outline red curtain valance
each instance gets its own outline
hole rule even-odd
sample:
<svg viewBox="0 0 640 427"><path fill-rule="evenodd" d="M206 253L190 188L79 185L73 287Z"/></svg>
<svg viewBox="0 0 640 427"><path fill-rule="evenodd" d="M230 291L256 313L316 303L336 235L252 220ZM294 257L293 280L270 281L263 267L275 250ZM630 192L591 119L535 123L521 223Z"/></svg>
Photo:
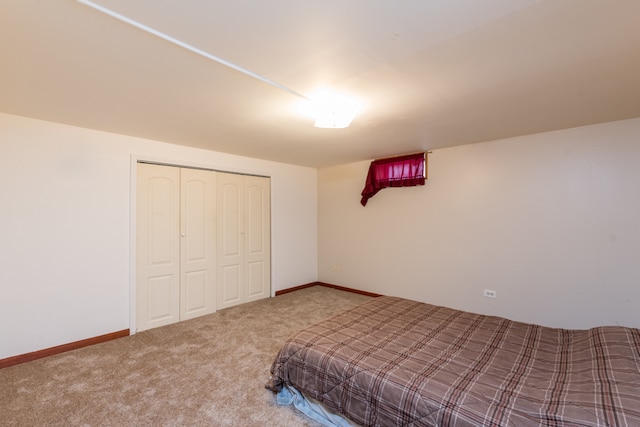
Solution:
<svg viewBox="0 0 640 427"><path fill-rule="evenodd" d="M388 187L398 187L424 185L426 177L426 153L417 153L413 154L375 160L371 163L365 185L362 191L361 205L365 206L369 198L373 197L379 190Z"/></svg>

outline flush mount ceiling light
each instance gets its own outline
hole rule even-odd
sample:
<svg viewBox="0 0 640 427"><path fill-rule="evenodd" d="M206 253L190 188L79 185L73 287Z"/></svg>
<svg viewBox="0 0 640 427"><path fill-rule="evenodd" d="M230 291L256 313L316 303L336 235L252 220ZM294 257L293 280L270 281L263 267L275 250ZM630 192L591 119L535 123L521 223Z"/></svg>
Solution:
<svg viewBox="0 0 640 427"><path fill-rule="evenodd" d="M158 37L206 58L284 91L310 102L315 119L315 126L321 128L343 128L348 127L360 107L358 103L344 96L327 92L322 92L312 98L306 96L294 90L267 78L179 40L93 2L88 0L76 0L80 3Z"/></svg>
<svg viewBox="0 0 640 427"><path fill-rule="evenodd" d="M345 96L325 91L323 91L311 97L312 107L313 114L316 120L314 126L321 128L344 128L348 127L360 108L359 103L353 99Z"/></svg>

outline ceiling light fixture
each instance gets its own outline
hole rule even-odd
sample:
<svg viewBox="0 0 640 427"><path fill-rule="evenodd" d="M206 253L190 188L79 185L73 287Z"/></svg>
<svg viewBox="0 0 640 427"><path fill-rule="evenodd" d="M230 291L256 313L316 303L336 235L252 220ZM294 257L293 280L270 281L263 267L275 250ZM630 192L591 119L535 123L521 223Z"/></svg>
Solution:
<svg viewBox="0 0 640 427"><path fill-rule="evenodd" d="M348 127L360 108L359 103L353 99L345 96L326 91L322 91L311 97L313 114L316 120L314 126L320 128L344 128Z"/></svg>
<svg viewBox="0 0 640 427"><path fill-rule="evenodd" d="M325 95L320 94L318 99L312 99L286 86L211 54L127 17L88 0L77 0L78 2L160 38L227 67L303 99L311 102L316 120L315 126L322 128L343 128L349 126L359 107L357 103L341 95L326 93Z"/></svg>

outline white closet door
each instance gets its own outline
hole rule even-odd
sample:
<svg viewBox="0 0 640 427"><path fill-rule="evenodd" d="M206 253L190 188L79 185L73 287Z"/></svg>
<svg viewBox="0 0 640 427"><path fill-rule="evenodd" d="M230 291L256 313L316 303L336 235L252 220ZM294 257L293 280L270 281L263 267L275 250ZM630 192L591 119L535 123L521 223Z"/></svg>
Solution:
<svg viewBox="0 0 640 427"><path fill-rule="evenodd" d="M243 284L245 280L244 261L244 176L236 174L218 173L218 260L217 264L218 274L218 308L225 308L242 303L245 299L245 293Z"/></svg>
<svg viewBox="0 0 640 427"><path fill-rule="evenodd" d="M211 171L188 169L181 169L181 220L180 311L180 321L215 312L216 308L216 208L216 173Z"/></svg>
<svg viewBox="0 0 640 427"><path fill-rule="evenodd" d="M224 308L270 296L270 179L266 178L158 165L138 164L137 177L136 327L140 331L215 312L217 308Z"/></svg>
<svg viewBox="0 0 640 427"><path fill-rule="evenodd" d="M137 244L136 257L136 299L136 323L138 332L144 330L176 322L179 318L180 278L180 240L179 235L180 213L180 169L172 167L144 164L137 164L137 197L136 240Z"/></svg>
<svg viewBox="0 0 640 427"><path fill-rule="evenodd" d="M218 293L218 308L227 308L238 304L270 297L270 178L224 173L218 173L218 179Z"/></svg>
<svg viewBox="0 0 640 427"><path fill-rule="evenodd" d="M246 267L246 302L269 297L270 292L270 178L250 176L245 176L245 196L246 204L245 219L245 245Z"/></svg>

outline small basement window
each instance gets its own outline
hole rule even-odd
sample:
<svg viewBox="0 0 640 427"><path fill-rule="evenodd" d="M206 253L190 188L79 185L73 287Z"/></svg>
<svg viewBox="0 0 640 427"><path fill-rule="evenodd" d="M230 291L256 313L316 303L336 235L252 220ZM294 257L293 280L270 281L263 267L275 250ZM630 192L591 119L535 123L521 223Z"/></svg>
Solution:
<svg viewBox="0 0 640 427"><path fill-rule="evenodd" d="M380 190L387 187L402 187L424 185L427 175L427 157L425 152L375 160L371 163L365 185L362 191L361 205L365 206L368 200L376 194Z"/></svg>

